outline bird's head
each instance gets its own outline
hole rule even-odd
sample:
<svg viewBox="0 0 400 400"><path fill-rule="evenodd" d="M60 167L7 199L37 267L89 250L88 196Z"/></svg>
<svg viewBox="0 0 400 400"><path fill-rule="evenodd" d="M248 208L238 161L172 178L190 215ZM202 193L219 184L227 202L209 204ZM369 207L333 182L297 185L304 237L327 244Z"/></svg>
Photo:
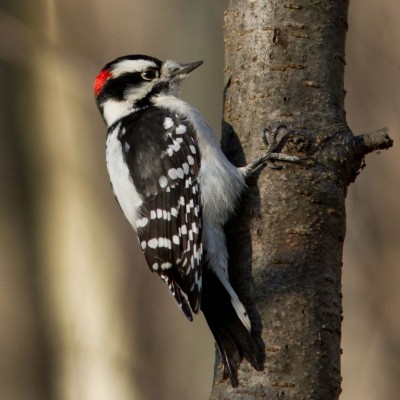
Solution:
<svg viewBox="0 0 400 400"><path fill-rule="evenodd" d="M131 55L120 57L105 65L96 78L94 84L94 90L97 104L104 119L109 126L135 109L139 109L151 105L154 97L162 94L167 94L176 95L179 90L181 81L192 71L203 63L202 61L195 62L187 64L178 64L177 62L170 60L163 62L153 57L142 55Z"/></svg>

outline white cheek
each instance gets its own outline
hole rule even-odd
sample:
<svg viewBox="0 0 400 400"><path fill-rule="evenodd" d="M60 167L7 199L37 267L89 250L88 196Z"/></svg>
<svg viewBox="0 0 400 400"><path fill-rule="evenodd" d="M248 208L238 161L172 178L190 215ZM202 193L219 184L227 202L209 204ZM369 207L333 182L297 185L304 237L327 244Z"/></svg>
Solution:
<svg viewBox="0 0 400 400"><path fill-rule="evenodd" d="M133 103L126 101L107 100L104 104L103 109L103 115L106 122L109 127L115 122L134 111Z"/></svg>
<svg viewBox="0 0 400 400"><path fill-rule="evenodd" d="M138 107L135 107L136 102L146 97L148 93L150 93L156 81L146 82L138 86L130 87L125 90L123 95L125 99L118 101L120 100L115 100L109 99L104 103L103 108L103 115L106 122L109 127L114 123L118 121L124 117L130 114L138 109Z"/></svg>

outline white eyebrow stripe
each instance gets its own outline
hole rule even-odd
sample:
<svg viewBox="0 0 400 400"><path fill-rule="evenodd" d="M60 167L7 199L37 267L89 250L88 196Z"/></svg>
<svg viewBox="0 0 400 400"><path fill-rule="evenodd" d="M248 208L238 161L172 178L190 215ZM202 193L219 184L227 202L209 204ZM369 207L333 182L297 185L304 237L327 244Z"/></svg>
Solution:
<svg viewBox="0 0 400 400"><path fill-rule="evenodd" d="M148 60L125 60L120 62L115 66L113 67L112 71L111 71L114 78L115 78L125 73L138 72L142 71L148 68L158 68L157 64L152 61Z"/></svg>

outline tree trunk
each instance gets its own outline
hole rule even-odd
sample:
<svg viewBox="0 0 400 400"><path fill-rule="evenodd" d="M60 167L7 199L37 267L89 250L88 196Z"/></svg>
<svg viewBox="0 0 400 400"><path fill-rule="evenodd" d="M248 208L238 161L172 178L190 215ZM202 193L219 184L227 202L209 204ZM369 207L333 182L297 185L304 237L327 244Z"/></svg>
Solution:
<svg viewBox="0 0 400 400"><path fill-rule="evenodd" d="M226 88L224 102L224 120L222 146L229 158L238 166L258 157L263 150L261 132L265 127L284 124L291 129L282 142L281 151L308 158L300 165L284 164L280 170L267 168L251 183L236 216L227 226L231 279L249 311L255 336L266 350L265 371L257 372L244 362L239 373L240 386L235 389L220 379L221 369L217 362L211 399L248 399L273 398L334 400L338 398L341 390L340 353L342 308L341 297L341 271L343 243L345 234L345 198L348 185L355 179L365 154L374 150L391 147L391 140L384 131L354 137L345 121L343 79L345 62L344 55L348 0L332 0L283 2L279 0L231 0L225 14Z"/></svg>

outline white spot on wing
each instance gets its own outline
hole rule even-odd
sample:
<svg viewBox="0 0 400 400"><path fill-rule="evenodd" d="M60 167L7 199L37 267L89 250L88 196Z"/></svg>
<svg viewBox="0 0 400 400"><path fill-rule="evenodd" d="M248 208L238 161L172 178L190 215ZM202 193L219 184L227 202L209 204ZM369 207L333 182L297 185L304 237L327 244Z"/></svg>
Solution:
<svg viewBox="0 0 400 400"><path fill-rule="evenodd" d="M190 155L189 154L187 158L189 165L194 165L194 158Z"/></svg>
<svg viewBox="0 0 400 400"><path fill-rule="evenodd" d="M172 267L172 264L169 262L165 262L161 264L161 269L163 269L164 270Z"/></svg>
<svg viewBox="0 0 400 400"><path fill-rule="evenodd" d="M176 131L175 129L176 134L180 135L185 133L187 129L185 125L179 125L176 129Z"/></svg>
<svg viewBox="0 0 400 400"><path fill-rule="evenodd" d="M176 179L178 177L177 170L174 168L170 168L168 171L168 176L172 179Z"/></svg>
<svg viewBox="0 0 400 400"><path fill-rule="evenodd" d="M189 147L192 153L192 154L196 154L197 151L196 150L195 146L191 145Z"/></svg>
<svg viewBox="0 0 400 400"><path fill-rule="evenodd" d="M151 239L148 242L148 246L153 249L157 248L158 244L158 240L155 238Z"/></svg>
<svg viewBox="0 0 400 400"><path fill-rule="evenodd" d="M172 240L174 244L179 245L180 243L180 241L179 236L175 235L174 234Z"/></svg>
<svg viewBox="0 0 400 400"><path fill-rule="evenodd" d="M182 164L182 167L185 175L187 175L189 172L189 167L188 162L187 164L186 162Z"/></svg>
<svg viewBox="0 0 400 400"><path fill-rule="evenodd" d="M174 124L173 120L169 117L166 117L164 121L163 125L165 129L170 129Z"/></svg>
<svg viewBox="0 0 400 400"><path fill-rule="evenodd" d="M168 184L168 179L164 176L162 175L161 177L160 175L159 182L161 188L165 188Z"/></svg>
<svg viewBox="0 0 400 400"><path fill-rule="evenodd" d="M199 232L198 228L196 224L197 223L192 223L192 229L195 234L198 234Z"/></svg>
<svg viewBox="0 0 400 400"><path fill-rule="evenodd" d="M172 146L172 149L176 152L180 150L180 146L179 142L175 141L174 142Z"/></svg>

